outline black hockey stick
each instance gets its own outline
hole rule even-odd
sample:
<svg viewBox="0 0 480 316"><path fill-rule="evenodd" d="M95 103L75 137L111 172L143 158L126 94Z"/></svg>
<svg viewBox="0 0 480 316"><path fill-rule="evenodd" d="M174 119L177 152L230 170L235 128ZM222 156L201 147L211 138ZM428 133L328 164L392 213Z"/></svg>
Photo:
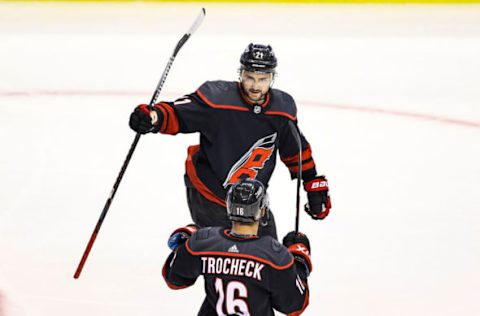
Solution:
<svg viewBox="0 0 480 316"><path fill-rule="evenodd" d="M88 256L103 222L126 170L135 149L140 138L141 134L137 133L131 146L129 151L108 198L92 234L78 266L74 275L74 279L78 279L81 273ZM200 13L191 27L188 32L184 34L177 44L167 64L150 102L149 106L152 108L156 102L171 67L176 56L182 47L190 37L198 28L205 16L206 12L203 7Z"/></svg>
<svg viewBox="0 0 480 316"><path fill-rule="evenodd" d="M296 140L299 147L298 165L297 180L296 212L295 231L295 233L298 233L299 229L300 204L300 190L302 175L302 147L300 134L297 126L291 121L289 121L289 125Z"/></svg>

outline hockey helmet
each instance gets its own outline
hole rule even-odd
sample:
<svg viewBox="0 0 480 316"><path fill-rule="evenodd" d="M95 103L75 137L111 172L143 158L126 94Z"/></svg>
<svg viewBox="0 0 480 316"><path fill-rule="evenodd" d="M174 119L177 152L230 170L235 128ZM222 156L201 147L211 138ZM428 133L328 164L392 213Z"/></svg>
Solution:
<svg viewBox="0 0 480 316"><path fill-rule="evenodd" d="M242 54L240 58L240 70L244 70L248 71L264 73L275 73L275 69L277 65L277 58L276 58L272 48L270 45L266 45L256 44L250 43Z"/></svg>
<svg viewBox="0 0 480 316"><path fill-rule="evenodd" d="M243 179L232 185L227 194L227 213L230 220L246 223L253 223L260 220L261 216L261 210L268 207L268 196L264 186L260 181L253 179Z"/></svg>

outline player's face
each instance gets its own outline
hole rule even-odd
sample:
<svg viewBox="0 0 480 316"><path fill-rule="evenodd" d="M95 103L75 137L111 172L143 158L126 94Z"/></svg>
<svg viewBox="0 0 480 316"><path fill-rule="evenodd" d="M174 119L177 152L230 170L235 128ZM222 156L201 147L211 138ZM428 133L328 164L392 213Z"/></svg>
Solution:
<svg viewBox="0 0 480 316"><path fill-rule="evenodd" d="M273 78L273 73L259 73L246 71L242 71L241 76L241 83L244 90L249 100L254 103L259 103L263 102L272 82Z"/></svg>

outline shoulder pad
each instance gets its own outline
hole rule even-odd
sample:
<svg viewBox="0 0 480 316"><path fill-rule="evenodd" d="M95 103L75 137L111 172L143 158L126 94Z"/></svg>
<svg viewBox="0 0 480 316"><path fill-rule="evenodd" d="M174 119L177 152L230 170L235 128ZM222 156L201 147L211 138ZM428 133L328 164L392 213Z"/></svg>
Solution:
<svg viewBox="0 0 480 316"><path fill-rule="evenodd" d="M206 227L199 230L189 238L188 243L190 248L194 251L206 251L211 250L216 247L214 246L223 240L220 235L221 227Z"/></svg>
<svg viewBox="0 0 480 316"><path fill-rule="evenodd" d="M248 249L251 254L255 256L259 257L271 262L273 266L282 267L284 268L289 266L293 259L291 254L288 249L275 239L270 236L263 236L256 245L256 247L252 247L252 249Z"/></svg>
<svg viewBox="0 0 480 316"><path fill-rule="evenodd" d="M232 81L223 81L220 80L216 81L208 81L203 84L198 88L196 92L201 99L207 104L211 107L215 108L230 109L248 111L248 108L244 104L239 93L238 92L237 83Z"/></svg>
<svg viewBox="0 0 480 316"><path fill-rule="evenodd" d="M286 247L270 236L264 236L249 242L241 242L226 238L223 232L226 228L218 227L207 227L199 230L188 240L186 246L188 251L194 255L215 255L231 257L242 257L248 259L253 259L265 263L275 269L280 270L289 268L293 263L293 257ZM233 246L234 251L231 251Z"/></svg>
<svg viewBox="0 0 480 316"><path fill-rule="evenodd" d="M206 92L209 90L213 91L217 90L225 92L233 88L236 88L236 83L232 81L229 81L218 80L214 81L207 81L200 86L198 90L202 90L202 92Z"/></svg>
<svg viewBox="0 0 480 316"><path fill-rule="evenodd" d="M207 228L202 228L197 231L194 236L191 236L196 240L203 240L208 238L211 233L212 227L205 227Z"/></svg>
<svg viewBox="0 0 480 316"><path fill-rule="evenodd" d="M272 242L271 246L273 251L277 253L279 253L283 250L284 250L285 247L277 240L273 238L272 237Z"/></svg>
<svg viewBox="0 0 480 316"><path fill-rule="evenodd" d="M297 112L295 101L291 95L281 90L275 89L271 89L271 94L272 98L270 107L266 113L266 114L277 115L282 115L287 117L292 120L296 120Z"/></svg>

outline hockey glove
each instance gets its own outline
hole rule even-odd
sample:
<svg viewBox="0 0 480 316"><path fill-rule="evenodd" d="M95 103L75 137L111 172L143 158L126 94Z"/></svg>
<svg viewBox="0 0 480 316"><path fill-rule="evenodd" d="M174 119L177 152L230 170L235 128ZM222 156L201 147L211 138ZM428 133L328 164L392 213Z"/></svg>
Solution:
<svg viewBox="0 0 480 316"><path fill-rule="evenodd" d="M283 245L288 248L288 249L293 255L295 260L300 263L305 267L306 271L306 276L308 276L313 269L310 257L310 245L309 240L306 235L300 232L296 233L293 231L287 234L283 239Z"/></svg>
<svg viewBox="0 0 480 316"><path fill-rule="evenodd" d="M130 116L129 125L131 129L138 133L143 134L150 133L148 132L157 133L160 129L160 124L158 124L158 118L156 124L152 124L152 117L151 112L147 104L142 104L137 106ZM152 112L158 117L158 116L162 115L161 112L154 108Z"/></svg>
<svg viewBox="0 0 480 316"><path fill-rule="evenodd" d="M176 229L170 236L168 240L168 246L172 251L174 250L179 246L185 243L191 236L194 233L198 230L198 226L194 224L190 224L186 226Z"/></svg>
<svg viewBox="0 0 480 316"><path fill-rule="evenodd" d="M308 182L304 182L304 186L306 193L307 191L308 202L305 206L305 211L314 219L318 220L318 219L322 220L328 215L331 208L331 202L330 200L328 182L324 175L318 176Z"/></svg>

